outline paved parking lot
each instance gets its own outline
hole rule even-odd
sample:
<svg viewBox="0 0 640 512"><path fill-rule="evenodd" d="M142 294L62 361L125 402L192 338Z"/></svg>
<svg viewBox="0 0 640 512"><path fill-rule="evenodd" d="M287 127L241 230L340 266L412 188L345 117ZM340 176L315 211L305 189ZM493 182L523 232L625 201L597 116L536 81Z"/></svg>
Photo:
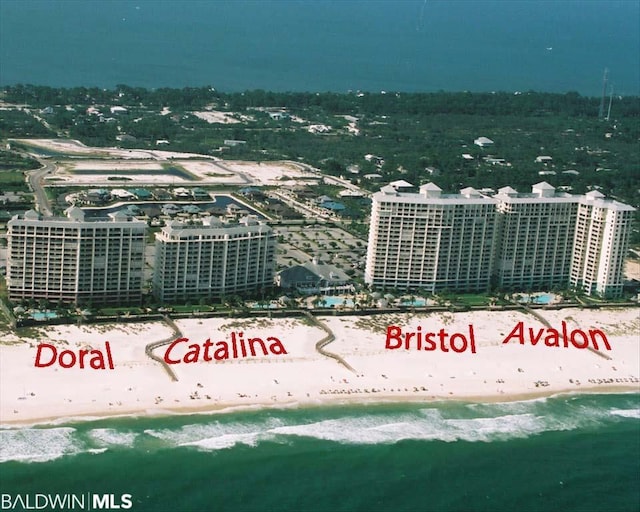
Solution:
<svg viewBox="0 0 640 512"><path fill-rule="evenodd" d="M324 263L329 263L334 265L346 272L353 269L355 278L363 276L367 242L338 227L326 225L311 225L309 226L279 226L275 227L278 237L278 245L276 263L277 271L294 265L301 264L314 258Z"/></svg>

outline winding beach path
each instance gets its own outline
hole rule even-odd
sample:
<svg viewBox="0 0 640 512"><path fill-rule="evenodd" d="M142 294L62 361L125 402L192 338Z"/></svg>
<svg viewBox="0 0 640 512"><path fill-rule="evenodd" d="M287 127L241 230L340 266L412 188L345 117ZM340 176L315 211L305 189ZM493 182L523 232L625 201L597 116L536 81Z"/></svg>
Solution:
<svg viewBox="0 0 640 512"><path fill-rule="evenodd" d="M146 345L145 350L146 355L156 362L160 363L169 376L172 381L177 382L178 379L171 367L165 362L163 358L157 356L152 352L158 347L170 344L178 338L183 336L180 330L172 319L165 315L163 317L164 322L172 328L173 332L171 336L160 341L153 342Z"/></svg>
<svg viewBox="0 0 640 512"><path fill-rule="evenodd" d="M309 312L305 310L304 314L313 324L326 332L328 335L316 343L316 350L322 355L333 359L351 371L356 374L359 373L340 356L334 353L325 350L324 347L326 346L335 340L335 335L325 324L317 319Z"/></svg>
<svg viewBox="0 0 640 512"><path fill-rule="evenodd" d="M551 324L539 313L533 309L525 305L521 305L524 311L529 314L533 316L537 319L544 325L548 328L552 328ZM607 360L611 360L612 358L606 354L597 350L589 345L586 348L595 354Z"/></svg>

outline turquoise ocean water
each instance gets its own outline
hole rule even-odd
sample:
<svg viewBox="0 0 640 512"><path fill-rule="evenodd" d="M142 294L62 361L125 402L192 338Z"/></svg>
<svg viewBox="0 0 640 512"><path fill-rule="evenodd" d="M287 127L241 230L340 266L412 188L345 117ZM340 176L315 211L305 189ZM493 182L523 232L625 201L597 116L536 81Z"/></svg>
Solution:
<svg viewBox="0 0 640 512"><path fill-rule="evenodd" d="M281 91L494 91L517 91L576 92L597 97L602 93L603 68L609 68L609 78L616 94L640 94L640 2L633 0L193 0L0 0L0 84L29 83L41 85L114 87L118 84L148 87L212 86L226 92L254 89Z"/></svg>
<svg viewBox="0 0 640 512"><path fill-rule="evenodd" d="M22 494L49 493L107 493L132 495L132 510L141 511L507 511L637 511L640 506L640 395L636 394L562 396L514 403L472 404L451 402L390 404L234 412L225 414L107 419L87 422L49 425L36 428L0 430L0 469L2 493Z"/></svg>

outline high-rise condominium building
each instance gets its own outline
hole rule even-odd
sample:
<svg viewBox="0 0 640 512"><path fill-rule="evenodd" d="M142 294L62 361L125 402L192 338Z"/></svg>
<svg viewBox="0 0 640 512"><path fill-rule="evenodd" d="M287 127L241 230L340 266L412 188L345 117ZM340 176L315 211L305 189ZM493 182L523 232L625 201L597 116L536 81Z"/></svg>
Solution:
<svg viewBox="0 0 640 512"><path fill-rule="evenodd" d="M487 290L490 283L496 223L496 200L484 196L471 187L463 189L459 194L443 194L440 188L430 183L420 187L420 193L399 192L394 186L386 186L373 196L371 219L365 274L365 282L379 288L423 289L432 292L444 291Z"/></svg>
<svg viewBox="0 0 640 512"><path fill-rule="evenodd" d="M532 290L567 287L572 259L574 236L579 197L560 192L545 182L533 185L531 193L519 193L511 187L502 187L494 197L497 201L498 217L495 269L497 287L501 289L510 290Z"/></svg>
<svg viewBox="0 0 640 512"><path fill-rule="evenodd" d="M531 193L519 193L508 186L490 198L469 187L456 194L442 194L440 189L432 183L421 186L419 193L400 192L397 187L387 186L373 196L373 200L365 276L365 282L379 288L418 288L433 292L445 290L464 291L486 290L493 284L501 289L522 291L570 287L577 287L589 294L614 297L622 293L623 265L630 235L633 207L608 199L595 190L581 197L559 192L545 181L533 186Z"/></svg>
<svg viewBox="0 0 640 512"><path fill-rule="evenodd" d="M180 302L259 292L273 285L275 248L275 237L270 227L254 218L246 217L236 224L227 224L211 217L197 223L169 222L156 237L154 280L154 295L163 302Z"/></svg>
<svg viewBox="0 0 640 512"><path fill-rule="evenodd" d="M624 259L628 247L634 208L628 205L606 198L599 191L591 191L581 198L578 206L570 284L590 295L594 293L604 297L616 297L622 295Z"/></svg>
<svg viewBox="0 0 640 512"><path fill-rule="evenodd" d="M16 216L8 222L8 250L7 281L9 300L20 301L31 299L80 304L120 304L135 303L141 300L142 290L146 223L132 220L125 214L118 212L102 218L87 218L81 209L73 207L67 211L68 218L41 218L38 213L32 210L21 216Z"/></svg>

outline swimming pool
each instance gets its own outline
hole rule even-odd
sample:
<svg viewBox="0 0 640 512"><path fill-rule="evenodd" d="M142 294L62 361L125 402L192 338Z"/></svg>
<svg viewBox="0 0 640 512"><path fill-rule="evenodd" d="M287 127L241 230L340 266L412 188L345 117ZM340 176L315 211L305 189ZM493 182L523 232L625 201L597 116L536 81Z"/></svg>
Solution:
<svg viewBox="0 0 640 512"><path fill-rule="evenodd" d="M550 293L541 293L532 295L526 294L522 294L519 303L528 303L540 305L547 305L553 302L555 295Z"/></svg>
<svg viewBox="0 0 640 512"><path fill-rule="evenodd" d="M354 303L352 299L347 298L338 296L323 296L320 298L321 302L317 305L320 307L333 307L340 306L353 307Z"/></svg>
<svg viewBox="0 0 640 512"><path fill-rule="evenodd" d="M56 318L58 317L57 313L53 311L37 311L33 312L30 312L30 316L35 320L39 321L43 321Z"/></svg>
<svg viewBox="0 0 640 512"><path fill-rule="evenodd" d="M426 306L427 302L425 299L421 298L417 298L412 300L405 299L401 300L400 305L403 306L423 307Z"/></svg>
<svg viewBox="0 0 640 512"><path fill-rule="evenodd" d="M535 304L541 304L545 305L550 304L553 300L555 296L552 294L538 294L540 295L536 295L531 298L531 302Z"/></svg>

